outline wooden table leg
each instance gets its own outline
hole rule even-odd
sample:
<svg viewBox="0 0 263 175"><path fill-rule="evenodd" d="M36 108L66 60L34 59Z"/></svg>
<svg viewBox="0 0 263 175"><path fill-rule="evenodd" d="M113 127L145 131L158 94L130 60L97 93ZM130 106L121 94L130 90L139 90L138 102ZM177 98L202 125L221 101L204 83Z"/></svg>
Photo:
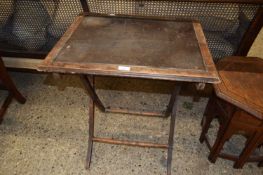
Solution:
<svg viewBox="0 0 263 175"><path fill-rule="evenodd" d="M85 89L89 95L93 100L93 102L95 102L99 109L103 111L104 112L105 112L105 108L103 104L96 93L94 83L94 76L92 75L87 75L89 76L83 75L80 76L80 77L85 87Z"/></svg>
<svg viewBox="0 0 263 175"><path fill-rule="evenodd" d="M177 84L177 86L173 93L174 98L173 100L173 104L171 117L170 128L169 135L168 146L168 150L167 167L167 175L171 175L171 168L172 156L174 140L174 136L175 122L177 108L178 102L178 96L181 88L180 84L179 87Z"/></svg>
<svg viewBox="0 0 263 175"><path fill-rule="evenodd" d="M173 107L177 94L176 95L177 91L176 91L178 87L176 85L175 88L172 93L170 98L169 103L165 112L165 117L169 117L170 113L171 114Z"/></svg>
<svg viewBox="0 0 263 175"><path fill-rule="evenodd" d="M0 125L2 123L3 119L3 117L9 105L12 101L13 96L12 95L10 92L9 94L5 100L1 108L0 109Z"/></svg>
<svg viewBox="0 0 263 175"><path fill-rule="evenodd" d="M90 94L89 107L89 131L88 146L86 162L86 169L89 169L90 167L91 160L92 154L93 143L94 133L94 104L95 106L94 101L94 96L91 96ZM89 81L88 80L89 86L92 89L94 89L94 79L92 76Z"/></svg>
<svg viewBox="0 0 263 175"><path fill-rule="evenodd" d="M92 98L90 98L89 107L89 130L88 147L87 153L86 164L86 169L89 169L90 167L91 160L92 154L93 143L94 133L94 102Z"/></svg>
<svg viewBox="0 0 263 175"><path fill-rule="evenodd" d="M86 89L90 96L89 111L89 137L86 164L86 169L89 169L91 161L92 153L93 142L95 138L96 142L96 138L94 136L94 108L95 104L99 106L98 107L104 111L105 111L105 108L95 92L94 78L95 77L91 76L88 77L84 75L80 77L83 81ZM176 85L176 87L172 94L166 113L166 117L167 115L168 117L171 112L171 118L169 135L168 146L167 170L167 175L171 175L171 168L172 156L174 137L175 122L177 107L178 97L181 87L181 83L180 85ZM103 140L97 138L97 142L98 141ZM138 145L140 144L135 144Z"/></svg>

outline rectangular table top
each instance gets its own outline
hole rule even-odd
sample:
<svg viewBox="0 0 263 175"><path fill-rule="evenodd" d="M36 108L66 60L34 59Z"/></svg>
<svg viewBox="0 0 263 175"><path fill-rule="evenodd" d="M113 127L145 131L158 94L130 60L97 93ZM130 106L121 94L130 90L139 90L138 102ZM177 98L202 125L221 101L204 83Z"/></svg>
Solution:
<svg viewBox="0 0 263 175"><path fill-rule="evenodd" d="M53 72L73 73L133 77L137 77L158 79L186 81L216 83L219 79L200 24L196 22L179 22L167 20L111 17L85 16L78 16L60 40L48 55L43 63L39 66L39 70Z"/></svg>

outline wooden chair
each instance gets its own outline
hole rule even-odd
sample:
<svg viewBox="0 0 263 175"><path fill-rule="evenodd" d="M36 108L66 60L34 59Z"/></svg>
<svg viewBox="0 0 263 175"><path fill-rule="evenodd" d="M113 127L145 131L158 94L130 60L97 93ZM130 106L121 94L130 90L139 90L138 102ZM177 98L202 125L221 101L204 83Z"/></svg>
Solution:
<svg viewBox="0 0 263 175"><path fill-rule="evenodd" d="M263 166L263 156L252 156L252 154L259 146L263 144L263 68L263 60L259 58L228 57L220 61L217 66L221 82L220 84L214 85L215 93L209 100L201 123L202 125L202 132L200 138L201 143L205 141L210 149L209 160L214 163L218 157L220 157L235 161L234 168L242 168L247 161L259 162L259 166ZM224 153L222 151L224 144L235 134L240 134L248 138L241 154L237 156ZM219 119L219 130L213 146L210 145L207 135L208 130L213 119Z"/></svg>
<svg viewBox="0 0 263 175"><path fill-rule="evenodd" d="M4 115L7 109L13 98L15 98L18 102L22 103L22 104L26 102L26 100L17 89L15 85L11 79L11 78L7 72L7 71L4 65L2 58L0 56L0 84L4 89L8 90L9 93L6 99L5 99L3 104L0 109L0 125L1 123Z"/></svg>

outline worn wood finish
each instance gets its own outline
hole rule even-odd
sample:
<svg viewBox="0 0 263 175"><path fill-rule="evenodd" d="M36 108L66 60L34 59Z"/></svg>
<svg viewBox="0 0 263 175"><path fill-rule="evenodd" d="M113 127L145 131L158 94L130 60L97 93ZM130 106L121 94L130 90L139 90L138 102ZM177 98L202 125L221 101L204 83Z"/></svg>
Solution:
<svg viewBox="0 0 263 175"><path fill-rule="evenodd" d="M121 18L99 17L86 17L67 42L64 49L58 54L55 61L66 63L76 62L80 64L84 64L89 63L123 65L132 66L147 66L155 68L155 67L189 69L200 70L205 69L200 52L198 43L196 39L192 24L188 22L181 22L175 25L173 21L167 21ZM194 42L186 44L185 40L192 40ZM76 56L75 53L82 53ZM73 56L75 60L71 60ZM183 53L187 50L187 53Z"/></svg>
<svg viewBox="0 0 263 175"><path fill-rule="evenodd" d="M131 146L146 147L155 148L168 148L168 145L166 144L161 144L146 142L130 141L124 140L120 140L107 138L103 138L93 137L93 139L92 140L96 142L106 143L111 144L126 145Z"/></svg>
<svg viewBox="0 0 263 175"><path fill-rule="evenodd" d="M77 28L81 22L83 18L83 16L78 16L66 31L60 39L49 53L44 60L42 64L47 65L51 64L53 62L53 58L57 56L57 55L61 50L64 46L66 41L70 38L73 33Z"/></svg>
<svg viewBox="0 0 263 175"><path fill-rule="evenodd" d="M219 157L229 160L234 161L234 162L238 161L239 157L235 155L231 155L223 152L220 152L218 156ZM262 163L263 157L263 156L250 156L247 160L247 162L260 162L259 165L260 166L261 161ZM207 145L207 146L210 151L212 151L212 147L210 143L211 143L209 137L207 136L205 136L204 140Z"/></svg>
<svg viewBox="0 0 263 175"><path fill-rule="evenodd" d="M39 67L39 71L66 72L86 74L105 75L146 78L183 81L204 82L212 83L219 82L218 76L201 27L200 23L179 22L164 20L152 20L109 17L85 17L79 16L44 61ZM120 66L125 66L123 71Z"/></svg>
<svg viewBox="0 0 263 175"><path fill-rule="evenodd" d="M251 154L259 145L263 143L260 137L263 133L263 121L249 114L234 106L229 103L222 100L214 96L209 100L202 122L202 130L201 135L199 139L201 143L205 142L210 150L209 159L214 164L216 160L219 157L230 160L235 161L234 168L242 168L246 162L259 162L263 161L263 155L256 156ZM234 155L222 152L223 146L234 134L240 134L244 135L247 139L247 141L241 154L239 155ZM217 118L218 117L220 124L219 130L215 141L212 146L207 135L208 130L213 119Z"/></svg>
<svg viewBox="0 0 263 175"><path fill-rule="evenodd" d="M93 146L93 142L99 142L112 144L116 144L134 146L144 147L159 148L164 148L168 149L167 170L167 175L171 175L171 169L172 153L174 141L173 142L174 134L175 122L177 106L178 97L181 87L181 85L177 84L175 89L170 100L170 104L172 104L172 111L171 118L169 135L168 144L162 144L146 142L131 141L123 140L119 140L107 138L103 138L95 137L94 134L94 106L95 104L100 105L101 105L98 97L96 94L95 89L94 78L91 74L88 78L84 75L82 75L82 79L84 83L87 87L86 89L90 96L89 111L89 140L87 153L86 164L86 169L89 169L90 167L92 155ZM142 115L144 114L149 115L156 115L156 113L139 113ZM114 109L113 108L113 112L128 112L126 111L122 111L118 110L114 111ZM167 111L169 111L170 110L169 106ZM135 111L131 111L132 114ZM164 113L168 115L168 112ZM107 112L107 107L106 110Z"/></svg>
<svg viewBox="0 0 263 175"><path fill-rule="evenodd" d="M171 175L171 170L172 156L174 140L175 121L176 117L178 102L179 93L181 88L181 85L177 85L176 88L173 93L173 96L175 96L175 98L172 98L173 102L173 106L171 116L170 126L168 142L168 147L167 168L167 175Z"/></svg>
<svg viewBox="0 0 263 175"><path fill-rule="evenodd" d="M263 60L258 58L233 57L229 57L219 61L217 66L222 83L214 85L217 97L215 95L210 98L201 123L202 125L202 132L200 138L201 143L205 141L210 149L209 160L214 163L218 157L220 157L235 161L234 168L242 168L246 162L252 161L263 162L263 155L257 156L252 155L255 149L263 143L261 136L263 135L263 103L262 99L263 91L263 83L262 79L263 69ZM221 152L226 141L227 141L235 134L241 134L245 136L247 140L242 152L240 155L231 155ZM207 135L208 130L212 121L215 117L218 117L220 125L216 140L212 147L210 144Z"/></svg>
<svg viewBox="0 0 263 175"><path fill-rule="evenodd" d="M89 100L89 129L88 146L86 162L86 169L88 169L90 168L92 153L93 144L94 130L94 116L95 110L94 112L95 105L94 100L96 100L95 96L92 96L92 91L88 91L89 95L91 96ZM94 77L92 76L90 76L89 79L86 79L86 77L82 77L83 79L83 81L88 81L89 87L90 85L92 89L95 88L94 85Z"/></svg>
<svg viewBox="0 0 263 175"><path fill-rule="evenodd" d="M5 89L9 91L9 95L8 96L4 102L1 108L0 109L0 125L3 119L4 114L7 109L8 106L11 102L12 98L15 98L18 102L23 103L25 103L26 100L17 89L11 78L8 73L3 62L2 58L0 56L0 84L4 86Z"/></svg>
<svg viewBox="0 0 263 175"><path fill-rule="evenodd" d="M175 87L175 88L171 95L167 108L166 113L165 111L165 116L168 117L172 112L176 98L179 94L177 94L177 88L178 88L176 84ZM182 86L181 83L180 86Z"/></svg>
<svg viewBox="0 0 263 175"><path fill-rule="evenodd" d="M224 59L218 63L218 70L221 81L221 84L215 84L214 86L216 94L221 98L252 114L260 119L263 119L263 64L263 60L259 58L251 57L243 58L245 57L229 57Z"/></svg>
<svg viewBox="0 0 263 175"><path fill-rule="evenodd" d="M251 155L257 147L263 143L260 137L263 133L263 121L234 106L233 105L218 98L214 96L209 100L202 122L202 130L200 138L201 143L205 142L210 150L209 159L214 164L216 160L219 157L230 160L235 161L234 168L242 168L246 162L263 162L263 155ZM239 155L233 155L226 153L222 152L223 146L234 134L239 134L244 135L247 139L246 143L241 154ZM220 124L219 130L215 141L212 146L207 135L208 130L213 119L217 118L218 117Z"/></svg>
<svg viewBox="0 0 263 175"><path fill-rule="evenodd" d="M200 24L196 22L182 22L159 19L123 18L116 17L105 17L99 16L79 16L70 27L61 39L48 55L44 62L39 66L39 70L51 72L76 73L81 74L85 87L91 98L90 104L89 123L89 143L88 147L86 167L89 169L92 155L92 147L94 141L107 143L159 148L168 148L167 170L167 174L171 175L171 167L177 100L180 88L176 82L176 87L170 100L167 111L164 113L167 117L171 112L171 120L168 144L160 144L144 142L135 142L116 140L108 138L99 138L94 136L94 105L96 104L100 109L113 112L130 113L144 115L155 115L160 113L145 111L141 112L119 109L105 108L96 93L95 89L93 76L98 75L158 79L162 80L181 81L208 83L218 83L219 79ZM88 79L85 74L89 75Z"/></svg>
<svg viewBox="0 0 263 175"><path fill-rule="evenodd" d="M97 105L100 109L101 110L104 112L105 112L105 108L103 104L96 93L94 86L93 88L94 84L94 77L91 75L87 77L86 75L81 75L80 77L82 81L87 92Z"/></svg>
<svg viewBox="0 0 263 175"><path fill-rule="evenodd" d="M166 116L165 113L157 111L156 112L154 111L138 111L127 109L114 108L110 107L111 108L105 108L105 112L119 113L128 114L141 115L153 117L154 116Z"/></svg>
<svg viewBox="0 0 263 175"><path fill-rule="evenodd" d="M37 59L27 58L11 57L2 57L3 61L5 65L5 67L10 68L28 69L36 70L37 70L37 69L39 65L44 60Z"/></svg>
<svg viewBox="0 0 263 175"><path fill-rule="evenodd" d="M260 129L259 127L259 132L255 133L253 137L248 140L247 143L246 147L242 152L239 159L235 162L234 167L236 168L243 167L243 166L249 159L250 155L252 155L255 150L259 147L259 145L263 144L263 127L261 127ZM260 166L260 162L262 162L263 160L263 156L259 157L256 157L260 159L258 161Z"/></svg>

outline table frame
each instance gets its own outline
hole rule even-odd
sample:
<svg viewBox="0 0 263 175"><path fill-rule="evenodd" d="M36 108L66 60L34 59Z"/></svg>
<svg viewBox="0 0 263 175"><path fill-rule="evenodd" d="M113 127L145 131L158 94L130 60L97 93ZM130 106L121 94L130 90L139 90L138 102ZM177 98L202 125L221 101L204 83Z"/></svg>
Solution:
<svg viewBox="0 0 263 175"><path fill-rule="evenodd" d="M103 104L99 98L95 90L95 81L93 75L81 75L80 77L85 87L86 92L90 95L89 108L89 131L88 146L86 162L86 169L90 168L93 146L93 142L99 142L103 143L123 145L145 147L167 149L168 154L167 161L167 175L171 175L171 169L172 155L174 140L174 134L176 114L178 100L178 96L182 85L179 83L176 84L171 96L167 109L164 113L142 112L128 110L114 109L107 109ZM153 143L149 142L136 141L120 140L108 138L104 138L96 137L94 134L95 109L94 111L95 105L103 112L114 112L123 113L136 114L148 116L160 116L167 117L171 114L170 125L168 143L166 144Z"/></svg>
<svg viewBox="0 0 263 175"><path fill-rule="evenodd" d="M201 55L202 56L205 69L203 70L172 68L159 68L147 66L128 65L131 67L130 71L122 71L118 70L118 64L87 63L84 64L72 62L65 62L56 60L56 58L60 52L65 46L67 42L81 23L84 17L92 15L91 13L85 14L78 16L62 37L51 51L43 62L38 68L38 70L42 71L62 73L81 74L81 79L90 97L89 108L89 138L86 165L87 170L90 167L92 154L93 142L99 142L132 146L146 147L167 149L168 153L167 162L167 175L171 175L172 150L173 149L175 122L178 97L182 84L181 82L215 83L219 83L220 81L211 55L201 26L199 22L191 21L192 22ZM175 81L177 82L172 94L166 112L148 112L134 111L126 109L110 108L105 108L95 91L95 84L94 77L97 76L110 76L123 77L142 78ZM145 142L137 141L119 140L107 138L103 138L95 137L94 133L95 105L103 112L110 112L134 114L149 116L165 116L167 117L171 114L168 143L164 144ZM94 16L109 17L104 15L93 14ZM166 20L168 19L157 18L157 20ZM151 20L155 18L147 18ZM167 20L172 21L179 22L174 20ZM130 16L124 16L128 18Z"/></svg>

